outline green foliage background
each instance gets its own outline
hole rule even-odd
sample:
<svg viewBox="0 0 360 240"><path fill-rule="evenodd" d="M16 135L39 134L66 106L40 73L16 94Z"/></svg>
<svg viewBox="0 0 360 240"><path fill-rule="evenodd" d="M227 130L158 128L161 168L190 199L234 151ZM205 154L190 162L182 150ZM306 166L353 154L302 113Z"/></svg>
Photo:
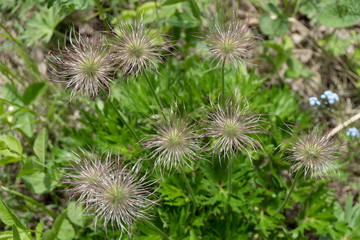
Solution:
<svg viewBox="0 0 360 240"><path fill-rule="evenodd" d="M158 113L156 102L143 77L125 79L116 75L108 102L99 98L91 100L79 96L69 103L70 93L59 84L49 81L53 77L46 67L45 55L64 45L65 36L72 27L103 31L120 21L128 21L141 14L151 28L161 29L175 44L175 52L151 79L162 102L168 109L175 102L199 121L210 101L216 101L220 92L220 70L204 57L200 37L202 31L212 20L213 8L217 14L229 17L236 10L240 16L247 16L246 8L250 9L254 34L259 37L252 65L236 69L230 66L226 67L226 94L248 97L252 111L262 114L269 124L263 126L270 134L260 136L264 150L258 153L252 152L253 160L241 153L234 158L233 179L233 196L230 202L231 211L227 211L227 164L219 164L216 158L198 162L195 169L185 171L199 203L195 208L183 182L176 171L158 182L159 205L152 209L152 226L140 222L134 225L132 239L322 239L360 239L360 206L358 199L359 182L357 176L350 168L359 163L359 140L346 138L345 129L338 135L345 143L348 152L339 160L339 176L332 179L304 179L295 189L283 212L272 216L286 194L291 182L290 163L285 161L279 147L290 137L289 128L299 131L312 128L319 122L330 129L351 116L345 109L349 101L353 107L359 104L360 47L359 42L360 1L354 0L293 0L251 0L247 1L173 0L152 1L122 0L2 0L0 4L1 21L0 42L0 180L1 184L0 217L0 239L42 239L46 240L99 239L130 239L116 230L93 228L91 216L83 216L73 201L68 201L67 186L60 181L66 169L80 147L100 154L106 151L123 156L125 162L134 162L146 154L118 118L109 101L113 102L124 113L132 128L142 137L152 132L151 121ZM341 102L332 108L315 110L306 103L309 96L327 89L333 89L341 94ZM295 53L299 48L313 51L314 62L304 61ZM315 63L324 71L336 69L336 79L312 68ZM298 43L293 36L298 33L293 27L301 29L308 39ZM153 162L146 160L143 171L152 170ZM316 79L321 81L321 86L312 87ZM347 188L352 190L344 194L339 189Z"/></svg>

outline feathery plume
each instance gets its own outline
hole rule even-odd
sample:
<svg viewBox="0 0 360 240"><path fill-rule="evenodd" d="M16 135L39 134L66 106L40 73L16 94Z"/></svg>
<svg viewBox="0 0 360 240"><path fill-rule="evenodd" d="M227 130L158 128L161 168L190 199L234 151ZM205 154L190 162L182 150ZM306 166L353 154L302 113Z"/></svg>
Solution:
<svg viewBox="0 0 360 240"><path fill-rule="evenodd" d="M204 37L205 43L210 52L210 56L218 65L224 62L227 63L232 63L236 67L237 67L244 63L244 59L248 57L249 53L253 46L255 42L255 37L251 35L249 29L248 22L242 22L234 18L229 23L225 24L219 24L215 23L211 26L209 28Z"/></svg>
<svg viewBox="0 0 360 240"><path fill-rule="evenodd" d="M205 136L213 138L215 142L211 149L215 155L217 153L223 154L224 158L226 156L235 154L239 151L248 153L248 149L249 147L255 150L262 147L259 141L251 136L253 134L264 133L263 129L260 124L260 114L253 114L249 112L249 105L247 101L242 100L228 99L224 106L212 104L212 106L208 114L208 119L204 122L207 126L205 129Z"/></svg>
<svg viewBox="0 0 360 240"><path fill-rule="evenodd" d="M329 136L319 129L319 127L315 127L314 129L307 133L303 132L294 136L290 142L291 148L289 149L290 155L287 159L295 164L293 166L293 171L298 171L303 170L306 177L309 173L310 177L327 177L330 170L331 171L335 171L337 165L335 161L340 153L341 149L340 143L334 138Z"/></svg>
<svg viewBox="0 0 360 240"><path fill-rule="evenodd" d="M70 184L74 186L68 190L71 198L78 198L77 203L87 204L87 199L92 198L92 195L96 186L100 183L102 178L109 175L113 164L107 159L103 162L98 156L92 153L87 153L84 151L82 151L82 155L75 154L80 158L80 161L71 163L71 168L69 168L70 172L65 177L64 183Z"/></svg>
<svg viewBox="0 0 360 240"><path fill-rule="evenodd" d="M109 223L112 228L116 228L124 232L130 233L130 228L133 223L141 219L147 219L151 216L146 212L156 203L150 198L155 194L150 190L154 183L147 181L147 174L143 174L140 178L140 169L138 166L130 167L127 165L121 166L118 159L113 159L108 155L102 163L99 159L82 161L73 169L73 173L68 175L68 179L72 180L73 187L70 191L72 195L80 195L80 203L84 203L85 207L84 211L90 216L95 216L94 223L96 226L101 221L105 229ZM91 174L85 174L83 168L89 173L88 169L91 169ZM98 169L102 170L99 175ZM83 171L76 172L80 169Z"/></svg>
<svg viewBox="0 0 360 240"><path fill-rule="evenodd" d="M161 120L156 124L154 126L156 133L149 135L147 139L144 140L145 149L154 149L149 157L156 157L155 166L159 166L162 168L171 169L175 168L178 169L187 166L191 168L193 161L197 158L201 158L197 152L201 149L198 144L197 141L200 136L195 133L194 126L190 122L189 118L185 116L181 117L177 113L173 112L170 117Z"/></svg>
<svg viewBox="0 0 360 240"><path fill-rule="evenodd" d="M88 96L92 98L97 96L100 90L108 91L110 84L112 81L109 76L112 74L115 69L112 54L110 53L109 46L104 42L105 40L102 36L96 35L92 37L82 36L73 30L69 35L70 46L66 46L62 51L60 48L58 54L54 54L49 57L48 58L52 66L54 74L63 79L62 81L67 83L65 88L73 88L71 95L71 99L78 93Z"/></svg>
<svg viewBox="0 0 360 240"><path fill-rule="evenodd" d="M122 69L125 75L133 73L136 76L143 71L150 71L153 69L157 70L159 63L164 63L162 58L165 51L166 53L168 48L161 36L157 31L147 29L144 22L141 20L136 20L132 26L124 23L120 23L119 26L115 32L111 44L114 50L115 59Z"/></svg>

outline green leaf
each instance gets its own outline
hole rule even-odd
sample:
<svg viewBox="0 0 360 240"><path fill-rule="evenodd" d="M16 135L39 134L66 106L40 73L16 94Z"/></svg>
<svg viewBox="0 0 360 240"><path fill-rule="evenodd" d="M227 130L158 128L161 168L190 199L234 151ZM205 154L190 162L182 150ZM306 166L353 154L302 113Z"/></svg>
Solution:
<svg viewBox="0 0 360 240"><path fill-rule="evenodd" d="M333 2L328 4L319 12L318 21L321 24L328 27L332 27L336 28L347 27L352 26L356 24L360 21L360 1L356 0L343 0L336 3Z"/></svg>
<svg viewBox="0 0 360 240"><path fill-rule="evenodd" d="M35 101L38 98L46 92L47 86L46 82L38 82L32 84L27 87L23 95L23 101L25 105L29 105Z"/></svg>
<svg viewBox="0 0 360 240"><path fill-rule="evenodd" d="M62 237L58 239L61 239L62 240L67 231L69 232L68 238L69 240L73 238L74 238L75 233L74 230L71 225L66 219L67 213L68 210L65 210L57 217L54 224L52 228L44 233L42 240L52 240L57 239L59 238L57 237ZM65 224L64 225L64 226L61 225Z"/></svg>
<svg viewBox="0 0 360 240"><path fill-rule="evenodd" d="M262 15L259 23L261 31L265 34L271 36L277 36L282 35L286 33L290 27L290 24L287 18L273 15L274 16L266 15Z"/></svg>
<svg viewBox="0 0 360 240"><path fill-rule="evenodd" d="M36 229L35 237L36 235L36 240L41 240L41 238L44 228L44 221L42 220L37 224Z"/></svg>
<svg viewBox="0 0 360 240"><path fill-rule="evenodd" d="M41 164L45 165L46 142L47 143L48 138L47 137L47 132L45 128L41 130L35 140L33 148L36 155L39 159Z"/></svg>
<svg viewBox="0 0 360 240"><path fill-rule="evenodd" d="M26 29L22 37L25 41L28 46L33 45L36 41L41 40L47 43L51 38L54 32L57 25L61 22L65 15L60 13L60 9L54 6L49 9L45 7L40 8L40 11L35 14L33 18L28 21L25 29Z"/></svg>
<svg viewBox="0 0 360 240"><path fill-rule="evenodd" d="M13 226L14 225L21 229L25 230L26 231L27 229L21 222L18 218L11 210L3 201L4 200L0 199L0 220L5 224L9 226Z"/></svg>
<svg viewBox="0 0 360 240"><path fill-rule="evenodd" d="M187 1L188 0L166 0L165 2L161 4L163 6L175 4Z"/></svg>
<svg viewBox="0 0 360 240"><path fill-rule="evenodd" d="M21 156L23 149L19 140L12 136L8 135L0 135L0 140L2 143L2 150L0 150L0 154L6 156L13 157L19 160L21 160ZM4 148L3 144L7 145L6 146L6 151Z"/></svg>
<svg viewBox="0 0 360 240"><path fill-rule="evenodd" d="M75 202L71 201L68 205L68 218L72 223L81 227L83 227L85 222L84 217L82 213L83 209L81 206L77 206Z"/></svg>
<svg viewBox="0 0 360 240"><path fill-rule="evenodd" d="M18 114L18 117L16 122L17 124L15 127L20 131L26 136L29 138L33 137L34 133L34 122L35 122L33 114L29 112L22 112Z"/></svg>
<svg viewBox="0 0 360 240"><path fill-rule="evenodd" d="M170 25L182 28L191 28L196 27L199 23L197 19L192 16L192 15L185 12L180 13L179 11L176 11L167 21L169 25Z"/></svg>
<svg viewBox="0 0 360 240"><path fill-rule="evenodd" d="M31 175L23 176L22 179L24 182L27 188L31 191L38 194L42 194L48 192L50 192L55 186L54 187L55 183L50 179L50 177L43 172L38 172Z"/></svg>
<svg viewBox="0 0 360 240"><path fill-rule="evenodd" d="M14 224L12 228L13 230L13 239L16 240L21 240L20 237L20 236L19 232L16 226Z"/></svg>

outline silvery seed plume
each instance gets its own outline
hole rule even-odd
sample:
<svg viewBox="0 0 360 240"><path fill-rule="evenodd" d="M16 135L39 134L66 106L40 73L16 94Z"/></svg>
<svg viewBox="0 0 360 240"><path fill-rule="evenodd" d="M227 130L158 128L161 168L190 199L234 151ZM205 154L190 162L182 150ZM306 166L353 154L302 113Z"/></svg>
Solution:
<svg viewBox="0 0 360 240"><path fill-rule="evenodd" d="M174 168L177 169L187 166L191 168L193 161L198 158L201 158L198 152L201 148L199 146L197 141L200 136L196 134L195 130L188 117L180 117L177 113L172 113L171 116L159 121L158 123L154 125L155 134L151 134L144 141L145 148L153 150L150 156L152 158L156 158L155 165L156 166L170 170Z"/></svg>
<svg viewBox="0 0 360 240"><path fill-rule="evenodd" d="M68 190L71 198L78 198L77 202L87 204L87 199L92 198L93 193L96 186L100 183L102 178L109 175L114 164L107 159L103 161L96 155L92 153L86 153L84 150L81 157L79 154L80 161L71 163L72 167L69 169L70 171L65 177L64 183L72 184L72 188Z"/></svg>
<svg viewBox="0 0 360 240"><path fill-rule="evenodd" d="M335 161L340 153L341 149L340 143L334 138L329 136L322 131L316 126L314 129L307 133L303 133L294 136L290 143L291 147L292 148L288 149L291 155L287 158L294 163L293 168L294 171L298 171L303 170L305 176L310 175L310 177L326 177L330 171L335 171L337 165Z"/></svg>
<svg viewBox="0 0 360 240"><path fill-rule="evenodd" d="M236 154L238 152L248 153L250 148L256 151L257 149L262 147L259 141L255 139L252 135L265 132L259 123L263 122L260 119L261 115L257 114L253 114L249 112L249 105L247 101L243 100L228 99L224 106L212 104L212 106L209 112L205 123L207 126L205 129L205 136L209 137L214 139L214 145L210 147L213 153L225 156Z"/></svg>
<svg viewBox="0 0 360 240"><path fill-rule="evenodd" d="M162 36L156 31L152 32L146 28L145 23L141 20L137 20L131 25L123 23L119 23L118 31L114 34L114 38L111 43L116 57L116 60L125 75L129 74L133 74L136 76L143 71L150 71L153 69L157 70L159 63L163 63L162 57L165 52L167 52L168 47L162 39Z"/></svg>
<svg viewBox="0 0 360 240"><path fill-rule="evenodd" d="M95 186L94 191L91 198L88 198L85 210L91 215L95 215L94 223L102 222L105 228L109 224L114 228L116 228L124 232L130 233L129 229L135 221L149 218L148 210L156 203L151 199L154 194L150 189L154 183L147 181L147 174L142 174L141 178L138 166L130 167L126 166L124 167L118 166L118 168L114 168L109 175L102 177L100 183Z"/></svg>
<svg viewBox="0 0 360 240"><path fill-rule="evenodd" d="M244 59L248 57L249 53L253 46L255 42L255 37L251 35L248 26L248 22L241 22L235 19L226 24L220 24L214 23L205 34L204 40L206 45L210 52L210 56L218 65L224 62L226 63L230 63L237 67L244 63Z"/></svg>
<svg viewBox="0 0 360 240"><path fill-rule="evenodd" d="M66 88L72 88L71 99L78 93L88 96L92 98L98 95L100 90L107 92L109 89L111 81L110 76L114 70L114 61L108 45L106 43L104 38L98 35L92 37L82 36L74 31L71 31L69 37L70 46L66 46L56 54L54 54L48 58L52 65L55 75L63 79L62 82L66 82Z"/></svg>

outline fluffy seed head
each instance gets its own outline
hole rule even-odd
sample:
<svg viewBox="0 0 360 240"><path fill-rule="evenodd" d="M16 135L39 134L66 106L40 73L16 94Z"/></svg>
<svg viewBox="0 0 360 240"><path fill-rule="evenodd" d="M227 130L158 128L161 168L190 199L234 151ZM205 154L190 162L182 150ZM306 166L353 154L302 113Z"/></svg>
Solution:
<svg viewBox="0 0 360 240"><path fill-rule="evenodd" d="M92 197L95 187L100 183L102 178L110 174L112 166L111 162L107 160L103 162L94 154L88 154L84 152L82 154L83 156L78 155L81 161L77 162L73 162L69 173L65 177L64 183L68 183L74 186L69 189L70 197L73 198L78 198L78 203L86 204L88 199Z"/></svg>
<svg viewBox="0 0 360 240"><path fill-rule="evenodd" d="M250 51L255 41L253 36L249 34L249 28L247 22L241 22L235 19L226 24L213 24L205 34L204 40L210 52L210 57L219 64L224 63L232 63L236 67L237 67L244 63L244 59L248 57Z"/></svg>
<svg viewBox="0 0 360 240"><path fill-rule="evenodd" d="M54 54L48 58L52 65L53 72L65 82L66 82L66 88L72 88L71 99L78 93L88 96L92 98L97 96L100 90L108 91L111 80L109 77L115 69L112 55L109 50L109 48L103 37L97 36L90 37L82 36L74 31L72 31L69 36L70 46L66 46L63 50L59 50L58 54Z"/></svg>
<svg viewBox="0 0 360 240"><path fill-rule="evenodd" d="M143 71L148 71L153 69L157 70L159 63L163 63L162 56L167 50L166 43L162 40L162 36L157 32L148 30L143 21L139 20L132 25L128 25L124 23L120 23L118 29L115 34L111 44L113 47L117 63L119 64L125 75L133 73L131 74L137 75Z"/></svg>
<svg viewBox="0 0 360 240"><path fill-rule="evenodd" d="M160 121L154 125L155 134L150 135L144 141L145 148L153 150L150 157L156 157L155 165L170 170L174 168L178 169L183 167L186 165L190 167L192 163L196 158L200 158L199 154L197 153L200 149L197 141L200 136L195 133L194 128L187 117L181 117L174 113L169 118Z"/></svg>
<svg viewBox="0 0 360 240"><path fill-rule="evenodd" d="M312 131L294 136L293 140L290 141L291 148L289 149L290 155L288 158L290 161L294 162L293 169L294 171L298 171L303 170L305 176L310 175L310 177L324 177L328 176L329 171L335 171L337 165L335 161L340 153L341 146L337 140L328 136L328 135L323 133L317 126Z"/></svg>
<svg viewBox="0 0 360 240"><path fill-rule="evenodd" d="M214 138L214 144L211 148L214 154L220 153L220 155L226 156L235 154L239 151L248 153L248 148L255 150L262 148L260 142L251 136L251 135L265 132L260 125L260 115L249 113L249 103L243 100L238 100L230 99L226 101L225 107L218 105L212 104L212 108L209 110L208 117L205 123L207 126L205 129L205 135L211 138Z"/></svg>
<svg viewBox="0 0 360 240"><path fill-rule="evenodd" d="M94 221L95 225L102 221L105 230L109 223L112 228L116 228L122 231L129 233L130 228L135 221L149 218L148 209L152 207L155 203L150 197L154 194L150 190L154 182L147 181L147 174L140 175L138 166L131 167L119 165L118 159L111 159L109 155L104 162L98 159L95 161L84 161L78 164L68 178L73 180L71 183L75 186L69 191L74 195L80 195L81 203L85 203L85 212L90 216L95 216ZM94 174L93 172L98 169L107 169L101 174ZM92 174L84 174L84 169ZM96 169L92 166L96 164ZM83 171L76 172L80 169ZM91 164L88 166L85 164Z"/></svg>

